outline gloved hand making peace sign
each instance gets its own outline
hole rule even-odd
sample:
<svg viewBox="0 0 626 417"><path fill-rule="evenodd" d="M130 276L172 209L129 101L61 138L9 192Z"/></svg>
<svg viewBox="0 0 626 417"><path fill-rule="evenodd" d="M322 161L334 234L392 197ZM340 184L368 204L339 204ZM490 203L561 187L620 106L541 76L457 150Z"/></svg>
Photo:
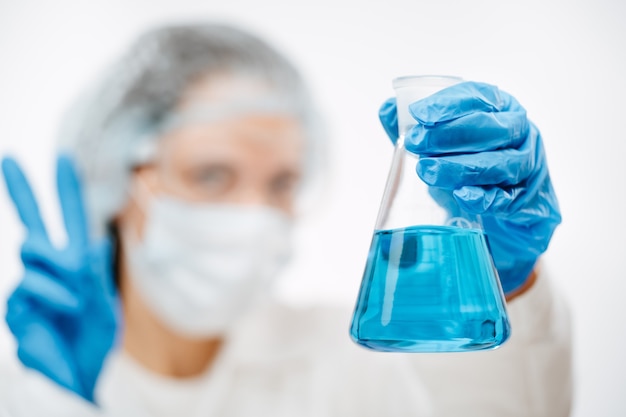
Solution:
<svg viewBox="0 0 626 417"><path fill-rule="evenodd" d="M71 161L66 157L59 157L57 168L58 193L67 235L67 245L63 248L56 248L50 240L40 214L36 200L26 178L15 160L7 157L2 162L2 169L8 190L27 232L21 251L21 256L24 266L24 275L8 300L6 320L17 341L19 358L25 366L37 370L56 382L90 401L94 401L94 388L104 360L114 343L118 320L118 304L113 287L111 265L111 246L108 241L92 242L89 237L85 212L78 178Z"/></svg>
<svg viewBox="0 0 626 417"><path fill-rule="evenodd" d="M447 88L410 105L411 115L419 122L407 135L405 142L406 149L418 155L417 174L430 188L430 193L445 209L447 202L456 204L469 213L480 214L504 291L508 296L524 285L529 277L538 258L547 248L553 233L561 218L557 200L551 183L540 132L527 118L525 109L510 95L491 85L473 82L464 82ZM398 136L396 105L395 99L389 99L382 105L379 115L386 132L394 142Z"/></svg>

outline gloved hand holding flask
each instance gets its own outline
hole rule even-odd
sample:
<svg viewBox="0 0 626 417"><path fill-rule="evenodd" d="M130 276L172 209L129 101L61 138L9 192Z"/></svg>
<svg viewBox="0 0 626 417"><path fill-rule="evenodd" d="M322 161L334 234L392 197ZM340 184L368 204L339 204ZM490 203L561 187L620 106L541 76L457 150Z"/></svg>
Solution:
<svg viewBox="0 0 626 417"><path fill-rule="evenodd" d="M455 203L465 211L481 215L483 225L505 294L510 295L526 283L538 258L547 248L553 233L561 219L558 203L550 178L540 131L527 118L525 109L512 96L492 85L474 82L464 82L447 88L411 105L410 112L419 123L406 135L405 144L407 150L420 156L415 169L420 178L430 186L430 193L439 203L453 211ZM398 137L396 99L389 99L382 105L379 115L386 132L394 142Z"/></svg>
<svg viewBox="0 0 626 417"><path fill-rule="evenodd" d="M385 102L380 111L380 119L395 145L392 163L379 212L351 327L351 336L356 343L375 350L409 352L442 352L479 350L496 348L509 338L510 328L504 299L524 290L524 283L532 283L531 272L538 256L543 252L560 218L549 178L539 134L534 126L528 122L524 109L511 97L486 84L466 82L457 77L437 76L410 76L393 79L396 98Z"/></svg>

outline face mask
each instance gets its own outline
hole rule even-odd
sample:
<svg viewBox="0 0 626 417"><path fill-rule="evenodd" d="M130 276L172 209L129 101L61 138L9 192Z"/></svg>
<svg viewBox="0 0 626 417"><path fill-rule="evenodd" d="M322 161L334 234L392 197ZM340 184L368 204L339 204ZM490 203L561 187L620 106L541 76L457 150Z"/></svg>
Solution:
<svg viewBox="0 0 626 417"><path fill-rule="evenodd" d="M153 197L147 213L143 240L139 242L126 239L126 243L131 279L152 311L170 328L192 337L208 337L222 334L259 298L270 289L273 280L289 258L291 246L290 242L291 220L278 210L262 206L192 204L172 198Z"/></svg>

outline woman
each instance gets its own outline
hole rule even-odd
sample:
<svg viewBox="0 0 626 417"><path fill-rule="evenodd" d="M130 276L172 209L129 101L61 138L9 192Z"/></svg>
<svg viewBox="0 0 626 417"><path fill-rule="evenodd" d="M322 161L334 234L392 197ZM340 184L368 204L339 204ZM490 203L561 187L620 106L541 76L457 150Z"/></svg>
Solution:
<svg viewBox="0 0 626 417"><path fill-rule="evenodd" d="M467 111L445 123L453 137L473 138L475 145L435 153L438 111L424 102L425 117L434 117L428 157L443 166L430 185L452 193L459 202L481 209L503 286L509 298L514 335L499 351L465 355L419 356L369 353L347 342L345 313L325 309L295 310L280 306L263 296L289 255L289 237L303 190L320 167L320 127L299 74L282 56L258 38L231 27L207 24L164 27L144 34L94 91L78 104L62 137L63 150L71 155L59 157L57 181L69 244L61 251L51 246L27 181L13 158L3 160L3 170L10 194L29 233L22 251L26 274L8 301L7 322L18 343L18 356L29 371L20 372L2 391L7 410L15 415L67 414L226 416L269 415L357 416L540 415L567 415L570 401L569 338L566 315L536 264L560 218L538 133L511 97L486 84L468 83L436 97L449 108ZM393 140L397 134L393 100L381 107L381 122ZM487 161L471 169L455 156L478 153ZM442 186L445 170L456 168L455 183ZM469 171L487 167L498 175L476 175ZM36 403L28 400L31 390L46 397ZM84 200L72 160L77 166L85 192ZM512 176L509 161L522 162ZM412 138L418 150L423 133Z"/></svg>

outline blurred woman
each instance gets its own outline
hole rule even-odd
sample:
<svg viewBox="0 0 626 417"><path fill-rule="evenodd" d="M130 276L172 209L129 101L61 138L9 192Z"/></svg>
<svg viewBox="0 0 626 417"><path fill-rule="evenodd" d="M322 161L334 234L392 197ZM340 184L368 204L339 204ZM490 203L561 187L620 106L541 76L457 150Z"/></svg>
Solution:
<svg viewBox="0 0 626 417"><path fill-rule="evenodd" d="M502 129L515 138L488 150L483 141L463 153L490 150L503 171L508 169L501 153L524 144L530 151L522 156L533 162L517 178L525 193L486 223L495 237L508 233L518 239L512 249L495 238L490 244L508 297L515 335L499 351L464 355L419 356L372 353L348 342L345 312L327 308L291 309L266 297L272 282L291 255L290 233L308 187L323 168L323 135L321 125L300 75L286 59L259 38L226 25L198 24L162 27L144 34L102 81L77 104L62 135L57 175L58 191L69 242L62 250L51 245L28 182L14 159L4 158L3 170L8 189L28 232L22 251L25 274L8 301L7 322L18 343L18 357L26 369L6 377L0 395L10 415L76 415L189 416L452 416L457 414L483 416L566 416L569 410L570 386L568 317L536 264L561 217L549 181L545 160L537 130L527 122L525 114L496 106L489 110L474 108L468 116L498 115L521 129ZM466 83L448 106L505 93L485 84ZM395 108L391 101L381 108L381 121L393 139ZM480 129L473 123L461 123L454 128L462 136ZM497 182L479 185L485 190L512 185ZM518 213L524 226L512 233ZM458 187L472 185L457 175Z"/></svg>

